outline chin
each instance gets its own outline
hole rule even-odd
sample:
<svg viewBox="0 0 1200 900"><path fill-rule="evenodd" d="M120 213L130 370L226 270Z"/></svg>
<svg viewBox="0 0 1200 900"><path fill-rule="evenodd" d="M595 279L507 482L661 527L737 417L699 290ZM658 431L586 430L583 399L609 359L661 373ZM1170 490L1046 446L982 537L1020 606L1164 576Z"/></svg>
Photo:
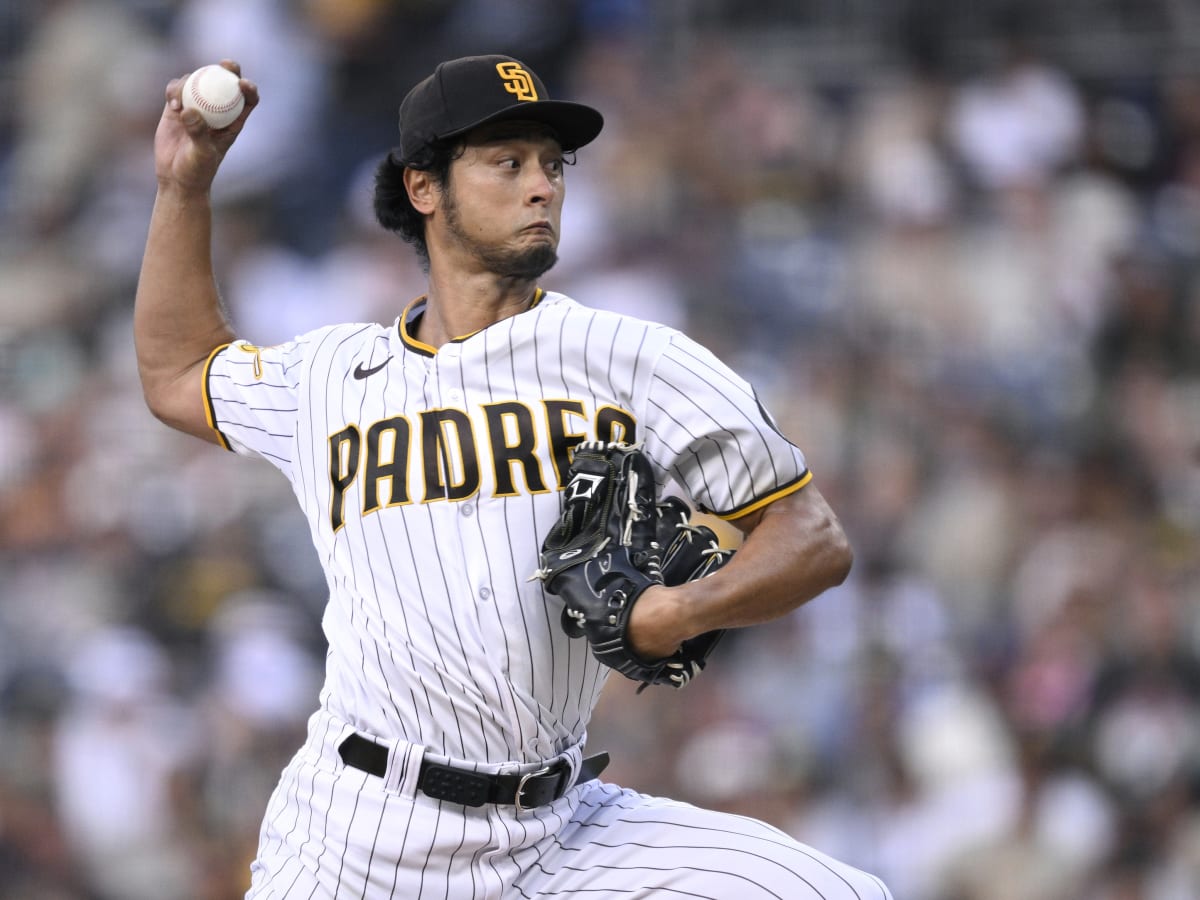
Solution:
<svg viewBox="0 0 1200 900"><path fill-rule="evenodd" d="M552 241L547 241L514 255L497 267L499 274L517 278L535 279L551 269L557 262L556 244Z"/></svg>

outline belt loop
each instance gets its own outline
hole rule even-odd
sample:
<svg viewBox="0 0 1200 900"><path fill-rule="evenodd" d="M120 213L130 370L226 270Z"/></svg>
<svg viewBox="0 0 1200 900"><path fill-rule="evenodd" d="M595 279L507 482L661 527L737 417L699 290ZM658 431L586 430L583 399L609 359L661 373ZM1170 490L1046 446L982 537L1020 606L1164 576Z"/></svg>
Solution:
<svg viewBox="0 0 1200 900"><path fill-rule="evenodd" d="M416 798L421 765L425 750L422 746L406 742L398 742L391 749L388 773L385 783L387 787L407 798Z"/></svg>
<svg viewBox="0 0 1200 900"><path fill-rule="evenodd" d="M384 788L411 799L416 795L421 762L424 752L424 748L402 740L389 740L361 735L348 726L332 735L329 745L347 766L365 772L380 779Z"/></svg>

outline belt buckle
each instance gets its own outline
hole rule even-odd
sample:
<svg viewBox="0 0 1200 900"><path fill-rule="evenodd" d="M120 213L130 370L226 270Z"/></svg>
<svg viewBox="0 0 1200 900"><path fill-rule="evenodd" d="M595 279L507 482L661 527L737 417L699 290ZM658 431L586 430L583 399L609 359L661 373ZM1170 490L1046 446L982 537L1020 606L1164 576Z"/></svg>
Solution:
<svg viewBox="0 0 1200 900"><path fill-rule="evenodd" d="M550 774L553 767L548 764L537 770L529 772L521 776L516 789L514 800L514 804L518 813L537 807L525 807L522 802L524 792L528 781L532 778Z"/></svg>

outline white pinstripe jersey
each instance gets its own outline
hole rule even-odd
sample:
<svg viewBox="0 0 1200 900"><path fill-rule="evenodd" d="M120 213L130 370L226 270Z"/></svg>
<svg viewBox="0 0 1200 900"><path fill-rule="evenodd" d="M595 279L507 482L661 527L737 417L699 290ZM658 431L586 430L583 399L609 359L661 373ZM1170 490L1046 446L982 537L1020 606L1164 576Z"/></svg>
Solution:
<svg viewBox="0 0 1200 900"><path fill-rule="evenodd" d="M306 515L331 591L323 623L329 646L321 704L367 733L423 744L437 754L470 762L535 762L580 741L608 671L592 660L585 640L569 640L559 627L561 603L529 578L537 566L540 542L557 518L570 447L584 439L643 441L661 486L673 478L701 509L734 518L802 486L809 478L802 452L775 430L748 384L706 350L676 330L615 313L585 308L562 294L539 292L531 309L434 350L410 337L424 301L416 301L394 325L352 324L325 327L269 349L237 342L213 352L205 378L210 422L230 450L264 456L288 477Z"/></svg>

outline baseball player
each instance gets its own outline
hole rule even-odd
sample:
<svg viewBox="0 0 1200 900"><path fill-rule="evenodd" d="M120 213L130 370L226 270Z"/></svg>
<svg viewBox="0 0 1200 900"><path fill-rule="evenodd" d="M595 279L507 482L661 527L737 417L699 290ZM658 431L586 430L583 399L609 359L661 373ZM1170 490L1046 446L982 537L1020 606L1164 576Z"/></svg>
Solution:
<svg viewBox="0 0 1200 900"><path fill-rule="evenodd" d="M746 382L686 335L663 326L583 306L537 283L555 262L569 155L599 135L603 117L591 107L552 99L530 68L507 56L479 56L446 61L408 93L400 106L398 147L379 165L375 205L380 223L414 245L429 275L426 295L398 306L394 323L332 324L272 348L241 341L222 313L210 258L210 188L220 164L260 99L253 83L241 80L246 109L232 125L215 131L179 103L182 79L171 81L154 143L158 188L137 292L134 329L147 405L165 423L238 453L262 456L290 479L328 579L326 680L305 742L283 773L266 812L248 896L255 898L759 897L888 900L880 880L807 847L765 823L634 792L598 778L606 757L584 753L588 720L611 670L564 617L564 603L536 576L565 504L583 502L602 477L572 474L585 446L601 462L606 447L638 447L657 490L673 479L696 507L723 516L747 535L736 555L711 576L670 585L653 566L619 627L628 658L669 661L699 635L777 618L845 578L851 557L843 532L812 480L801 451L780 434Z"/></svg>

